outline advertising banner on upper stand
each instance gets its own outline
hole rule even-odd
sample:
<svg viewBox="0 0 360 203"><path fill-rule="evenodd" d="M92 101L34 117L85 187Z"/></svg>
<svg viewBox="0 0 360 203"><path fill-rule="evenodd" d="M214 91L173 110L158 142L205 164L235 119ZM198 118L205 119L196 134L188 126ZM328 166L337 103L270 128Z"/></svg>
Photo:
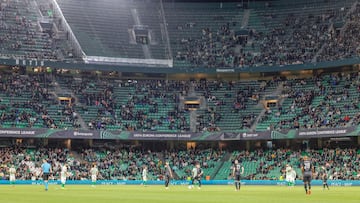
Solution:
<svg viewBox="0 0 360 203"><path fill-rule="evenodd" d="M360 135L360 126L349 126L351 127L337 128L302 129L281 130L279 131L274 130L270 131L248 131L226 132L219 131L211 132L170 132L144 131L132 131L110 130L74 130L56 129L34 128L0 128L0 137L21 138L46 138L53 139L51 138L62 139L103 139L126 140L168 140L199 141L225 141L248 140L263 140L286 139L303 139L329 137L347 137Z"/></svg>
<svg viewBox="0 0 360 203"><path fill-rule="evenodd" d="M0 131L0 137L26 138L50 138L71 139L100 139L100 131L90 130L74 130L56 129L34 128L1 128Z"/></svg>

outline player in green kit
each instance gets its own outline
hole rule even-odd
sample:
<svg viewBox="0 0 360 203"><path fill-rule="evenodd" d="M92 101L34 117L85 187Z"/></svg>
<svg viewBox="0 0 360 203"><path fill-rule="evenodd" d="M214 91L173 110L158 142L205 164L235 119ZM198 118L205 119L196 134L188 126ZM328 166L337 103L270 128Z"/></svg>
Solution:
<svg viewBox="0 0 360 203"><path fill-rule="evenodd" d="M92 184L92 187L96 187L95 186L97 180L97 176L99 172L98 173L98 169L96 165L97 164L93 164L93 166L90 171Z"/></svg>
<svg viewBox="0 0 360 203"><path fill-rule="evenodd" d="M11 167L9 169L9 177L10 185L14 186L15 185L16 177L16 170L14 166L15 165L11 165Z"/></svg>

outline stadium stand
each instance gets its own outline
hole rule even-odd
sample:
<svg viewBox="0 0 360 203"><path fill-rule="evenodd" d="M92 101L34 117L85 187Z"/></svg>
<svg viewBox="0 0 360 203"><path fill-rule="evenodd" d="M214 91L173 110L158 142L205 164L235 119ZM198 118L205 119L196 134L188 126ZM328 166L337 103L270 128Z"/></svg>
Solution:
<svg viewBox="0 0 360 203"><path fill-rule="evenodd" d="M299 64L308 63L321 60L318 55L322 56L323 47L330 41L339 36L336 29L345 25L346 17L350 11L353 2L332 2L322 1L312 2L306 1L289 2L287 1L273 1L270 6L253 10L254 22L249 22L249 29L254 29L256 37L252 41L252 46L256 48L251 53L257 53L255 57L250 57L253 61L253 65L278 65ZM253 19L250 16L250 21Z"/></svg>
<svg viewBox="0 0 360 203"><path fill-rule="evenodd" d="M123 58L138 58L142 59L150 57L161 59L165 59L165 45L162 39L162 31L160 25L161 19L158 14L158 4L151 3L126 1L124 4L113 0L109 0L102 2L94 0L90 1L66 1L58 1L60 7L67 21L77 36L80 43L84 51L87 55L94 56L116 57ZM138 44L132 34L136 26L141 26L146 28L146 36L148 36L148 30L151 37L152 35L150 46L151 52L154 56L145 56L142 47L142 43Z"/></svg>
<svg viewBox="0 0 360 203"><path fill-rule="evenodd" d="M338 37L334 36L329 37L328 41L324 44L322 53L318 55L319 60L328 61L336 59L357 57L359 56L358 45L358 40L357 42L358 36L359 24L358 22L359 18L358 13L360 9L360 4L356 4L352 8L354 9L346 16L347 20L342 28Z"/></svg>
<svg viewBox="0 0 360 203"><path fill-rule="evenodd" d="M173 79L177 76L149 79L145 77L112 76L97 74L78 74L77 70L69 74L63 74L61 70L38 72L36 67L10 67L11 71L0 69L0 129L24 128L107 130L171 133L188 132L205 134L212 131L231 132L300 129L338 128L360 125L359 105L360 75L355 66L347 72L324 73L313 71L311 77L301 76L282 78L269 73L274 78L264 77L254 79L238 74L238 79L197 79ZM56 0L86 54L96 56L144 59L165 59L174 58L175 67L191 68L200 67L216 69L290 65L333 61L358 57L360 5L355 0L339 1L302 0L294 2L276 0L269 3L255 2L247 8L241 7L236 3L167 3L136 0L121 5L112 0L98 1L94 0ZM39 179L41 158L50 159L54 172L52 179L58 179L61 164L69 163L72 181L89 179L88 171L92 163L97 163L100 171L99 179L128 180L141 179L141 168L145 163L149 168L149 179L160 181L163 177L163 163L168 160L178 179L187 179L195 162L199 161L207 177L224 180L230 179L233 160L240 160L245 169L244 179L278 179L284 172L285 164L295 167L300 178L299 164L303 155L309 155L313 160L317 169L315 179L320 179L319 171L322 166L328 168L330 180L360 180L360 151L356 148L334 148L314 149L302 151L293 149L259 149L246 151L228 150L202 149L155 151L113 144L106 147L81 148L77 149L14 146L14 140L0 140L0 173L6 174L7 167L12 164L18 165L18 179ZM53 16L53 4L43 4L42 0L4 1L0 4L0 54L2 58L60 61L72 59L74 48L66 37L45 29L44 19L57 21L59 16ZM204 102L195 112L184 108L182 98L192 96ZM263 99L270 95L279 96L277 105L264 108ZM147 38L136 38L137 31Z"/></svg>
<svg viewBox="0 0 360 203"><path fill-rule="evenodd" d="M31 75L3 73L0 92L1 102L1 126L6 127L24 127L69 129L82 127L86 129L118 129L132 131L138 131L179 132L190 131L191 125L191 111L180 108L180 96L192 93L204 98L206 105L195 112L197 124L194 131L198 132L207 131L227 131L232 132L245 129L254 129L258 130L300 128L304 129L315 128L356 126L359 122L359 89L358 85L359 77L358 72L325 74L310 78L300 78L281 81L276 79L265 81L210 81L202 80L198 81L152 80L121 80L108 78L104 80L93 77L84 77L59 74L55 72L48 74L35 74ZM280 90L281 98L276 107L268 108L264 114L262 101L265 96ZM69 96L73 102L62 102L56 90L56 83L60 89L67 89Z"/></svg>
<svg viewBox="0 0 360 203"><path fill-rule="evenodd" d="M68 57L72 47L66 46L66 40L59 38L51 31L46 30L40 23L41 15L38 11L35 1L5 1L1 3L1 15L0 19L1 33L0 42L2 47L0 53L2 58L44 60L61 61Z"/></svg>
<svg viewBox="0 0 360 203"><path fill-rule="evenodd" d="M165 59L174 58L175 67L243 68L242 67L300 64L353 58L358 56L356 32L358 28L357 17L359 6L355 1L310 1L306 0L291 2L281 0L271 1L271 4L262 2L254 2L246 8L240 7L235 3L210 3L205 5L200 3L184 3L178 2L150 3L146 1L132 1L125 4L115 3L111 0L105 2L91 1L74 1L62 0L56 1L85 53L89 56L96 56L147 59ZM2 58L8 58L61 61L70 58L75 59L74 49L64 33L56 23L50 25L58 28L47 30L44 18L49 22L60 22L59 16L54 16L54 5L50 3L45 4L42 0L29 0L3 3L2 16ZM137 27L139 32L144 31L146 36L150 40L148 50L144 51L144 46L135 38Z"/></svg>
<svg viewBox="0 0 360 203"><path fill-rule="evenodd" d="M0 118L1 127L6 128L16 127L17 128L58 128L62 129L79 127L79 125L77 117L72 105L67 105L70 103L62 103L57 96L54 90L51 75L41 74L29 74L29 75L18 73L11 74L11 73L2 72L1 79L1 87L0 91L1 105L1 120Z"/></svg>
<svg viewBox="0 0 360 203"><path fill-rule="evenodd" d="M199 162L204 171L204 177L214 175L211 179L231 179L232 161L236 159L240 160L245 169L244 179L259 180L269 179L278 180L284 173L285 165L290 164L296 170L298 178L301 178L300 165L301 157L305 154L311 157L316 168L315 179L321 179L321 173L322 167L326 167L329 174L329 179L340 180L359 180L359 151L353 148L341 149L338 148L332 149L325 148L321 150L309 150L305 152L287 149L244 151L233 151L229 159L224 159L227 153L222 151L211 150L213 149L166 152L157 152L145 151L130 147L118 147L96 149L84 149L77 151L58 148L26 148L20 147L0 149L1 161L1 166L0 171L7 175L6 170L11 164L15 164L18 168L17 175L20 180L30 179L35 180L40 178L40 167L42 159L47 158L50 160L54 171L52 179L59 179L60 165L67 163L70 168L69 180L85 180L89 178L89 170L92 164L96 163L100 171L99 179L116 180L137 180L141 179L141 171L144 164L148 166L149 170L149 179L154 180L161 180L163 176L163 160L170 160L170 164L176 175L175 179L187 179L190 175L195 162Z"/></svg>
<svg viewBox="0 0 360 203"><path fill-rule="evenodd" d="M203 114L199 113L200 121L199 130L205 129L211 131L233 131L237 129L250 129L255 120L262 110L262 106L259 103L261 98L268 93L275 91L278 82L270 81L228 81L230 82L222 81L201 81L195 90L197 92L201 93L207 100L208 107Z"/></svg>
<svg viewBox="0 0 360 203"><path fill-rule="evenodd" d="M343 127L351 125L357 125L359 121L351 120L358 114L359 104L359 87L358 89L359 76L357 72L345 74L344 73L325 75L312 78L295 79L286 81L284 84L283 94L284 98L281 105L274 109L269 110L262 120L256 127L260 130L270 126L271 126L275 129L303 128L307 129L314 128L337 127Z"/></svg>
<svg viewBox="0 0 360 203"><path fill-rule="evenodd" d="M200 3L167 3L169 4L164 4L166 17L169 24L168 28L170 37L171 45L173 48L174 59L176 59L176 65L187 67L196 65L215 68L213 67L233 67L235 55L234 49L236 45L240 45L246 43L242 39L238 39L235 34L235 31L241 27L240 23L244 12L235 8L235 4L224 4L223 8L219 8L219 3L209 3L205 6Z"/></svg>
<svg viewBox="0 0 360 203"><path fill-rule="evenodd" d="M191 171L197 161L203 169L203 173L209 176L213 174L215 169L219 167L224 156L225 152L221 151L217 151L212 149L208 149L204 150L195 150L181 151L171 152L165 153L166 160L168 160L174 171L180 179L186 180L189 177L191 177Z"/></svg>
<svg viewBox="0 0 360 203"><path fill-rule="evenodd" d="M262 111L262 107L259 103L260 98L264 95L275 90L277 86L277 82L271 81L266 82L262 81L229 82L223 81L180 81L148 80L126 80L128 81L106 79L107 81L94 79L80 78L75 79L71 77L67 78L61 76L57 78L60 85L73 91L75 95L78 95L79 103L75 109L88 125L89 129L108 129L166 131L190 131L190 112L179 108L179 97L183 94L187 95L190 91L190 86L194 86L193 92L204 97L207 101L207 108L200 110L197 114L199 124L196 131L209 131L220 130L227 131L250 128L258 114Z"/></svg>
<svg viewBox="0 0 360 203"><path fill-rule="evenodd" d="M229 160L225 161L222 168L214 179L229 179L231 174L232 166L232 161L236 159L242 161L244 168L244 173L245 179L251 179L255 180L264 179L268 180L269 179L278 180L285 172L285 168L286 164L290 164L295 169L298 178L302 178L300 166L301 157L305 155L312 157L313 162L315 165L315 179L321 179L321 173L322 167L326 167L330 179L339 180L349 179L347 180L359 179L359 166L352 161L359 160L359 151L356 149L339 149L341 148L331 149L326 148L319 150L309 150L305 152L300 150L281 149L273 150L238 151L231 152L233 153Z"/></svg>
<svg viewBox="0 0 360 203"><path fill-rule="evenodd" d="M285 65L309 63L322 60L323 56L333 60L358 56L350 43L343 50L350 55L342 54L341 56L329 50L328 45L338 47L335 41L343 39L344 34L354 29L354 23L347 24L347 16L354 16L357 12L351 7L358 6L352 1L341 2L315 1L311 2L307 1L288 2L279 0L265 6L263 2L254 2L254 6L248 9L238 8L236 4L222 4L216 3L206 5L193 3L187 4L173 3L166 6L170 37L174 48L174 57L180 65L218 68L223 67L236 67ZM338 29L350 30L340 34Z"/></svg>
<svg viewBox="0 0 360 203"><path fill-rule="evenodd" d="M163 2L151 2L140 0L123 3L117 3L112 0L101 2L95 0L87 1L78 1L62 0L56 1L65 19L55 15L55 6L50 2L45 3L41 0L29 0L3 3L2 16L2 58L8 58L63 61L69 59L76 60L75 47L71 44L65 31L60 26L62 20L66 20L85 54L91 56L144 59L174 59L175 67L191 68L196 67L221 68L236 68L266 66L281 66L285 65L313 63L354 58L358 57L356 32L359 28L357 17L359 6L355 0L339 1L312 1L304 0L293 2L278 0L267 2L253 2L245 7L235 3L213 3L203 4L199 3ZM46 24L57 28L47 30Z"/></svg>

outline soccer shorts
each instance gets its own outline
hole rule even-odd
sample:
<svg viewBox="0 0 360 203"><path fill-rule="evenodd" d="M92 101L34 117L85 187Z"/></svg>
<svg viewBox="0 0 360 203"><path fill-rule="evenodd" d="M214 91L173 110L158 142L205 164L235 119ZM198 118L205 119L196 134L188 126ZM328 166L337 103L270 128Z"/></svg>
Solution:
<svg viewBox="0 0 360 203"><path fill-rule="evenodd" d="M92 182L96 182L97 180L97 176L96 175L92 175L91 178Z"/></svg>
<svg viewBox="0 0 360 203"><path fill-rule="evenodd" d="M200 181L202 179L198 176L194 176L196 177L192 177L192 181Z"/></svg>
<svg viewBox="0 0 360 203"><path fill-rule="evenodd" d="M66 177L61 176L63 177L60 178L61 184L65 184L66 182Z"/></svg>
<svg viewBox="0 0 360 203"><path fill-rule="evenodd" d="M10 175L9 179L11 182L15 181L15 175Z"/></svg>
<svg viewBox="0 0 360 203"><path fill-rule="evenodd" d="M239 175L235 175L235 179L234 180L238 182L240 182L241 176Z"/></svg>
<svg viewBox="0 0 360 203"><path fill-rule="evenodd" d="M49 175L51 174L47 173L43 173L43 180L45 181L49 180Z"/></svg>
<svg viewBox="0 0 360 203"><path fill-rule="evenodd" d="M304 174L303 178L303 182L311 182L312 178L312 174Z"/></svg>

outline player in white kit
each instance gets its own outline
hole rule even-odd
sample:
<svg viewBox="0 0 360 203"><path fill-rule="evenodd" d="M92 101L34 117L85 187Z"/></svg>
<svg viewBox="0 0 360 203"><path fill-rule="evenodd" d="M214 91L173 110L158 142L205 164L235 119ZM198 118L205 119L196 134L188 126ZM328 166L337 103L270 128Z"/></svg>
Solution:
<svg viewBox="0 0 360 203"><path fill-rule="evenodd" d="M15 185L16 177L16 170L13 164L9 169L9 178L10 184L14 186Z"/></svg>
<svg viewBox="0 0 360 203"><path fill-rule="evenodd" d="M293 186L295 185L296 173L295 171L291 166L287 164L286 167L286 181L288 186Z"/></svg>
<svg viewBox="0 0 360 203"><path fill-rule="evenodd" d="M96 187L95 186L97 180L97 176L99 172L98 173L98 169L96 165L97 164L94 164L90 171L92 184L92 187Z"/></svg>
<svg viewBox="0 0 360 203"><path fill-rule="evenodd" d="M66 181L68 168L67 164L64 164L61 168L60 178L61 182L61 189L64 189Z"/></svg>

